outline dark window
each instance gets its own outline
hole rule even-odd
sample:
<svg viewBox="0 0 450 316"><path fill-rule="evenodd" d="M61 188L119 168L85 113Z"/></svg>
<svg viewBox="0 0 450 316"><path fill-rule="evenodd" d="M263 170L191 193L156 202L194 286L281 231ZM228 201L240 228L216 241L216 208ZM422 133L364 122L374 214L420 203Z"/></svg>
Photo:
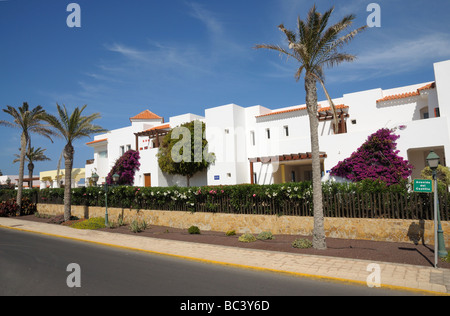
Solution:
<svg viewBox="0 0 450 316"><path fill-rule="evenodd" d="M434 109L435 115L435 117L440 117L440 111L439 107Z"/></svg>

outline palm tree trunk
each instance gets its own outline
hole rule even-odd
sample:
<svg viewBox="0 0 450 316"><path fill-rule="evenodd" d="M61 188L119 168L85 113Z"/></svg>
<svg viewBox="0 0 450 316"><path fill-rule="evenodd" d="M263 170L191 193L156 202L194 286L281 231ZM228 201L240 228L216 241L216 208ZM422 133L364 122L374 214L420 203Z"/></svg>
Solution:
<svg viewBox="0 0 450 316"><path fill-rule="evenodd" d="M69 143L64 147L65 170L65 174L64 197L64 220L69 222L71 215L71 191L72 175L71 177L73 165L74 149L72 145Z"/></svg>
<svg viewBox="0 0 450 316"><path fill-rule="evenodd" d="M25 133L22 133L21 138L21 145L20 160L18 186L17 197L16 201L19 206L19 209L21 209L23 192L23 188L24 168L26 151L27 143L27 138Z"/></svg>
<svg viewBox="0 0 450 316"><path fill-rule="evenodd" d="M317 94L316 80L312 76L307 74L305 78L306 102L309 117L310 127L312 162L313 194L314 229L313 230L313 248L323 250L327 248L325 239L324 222L322 195L321 170L320 161L318 127L319 124L317 116L318 115Z"/></svg>
<svg viewBox="0 0 450 316"><path fill-rule="evenodd" d="M29 177L29 189L33 189L33 182L32 178L33 178L34 165L31 160L28 165Z"/></svg>

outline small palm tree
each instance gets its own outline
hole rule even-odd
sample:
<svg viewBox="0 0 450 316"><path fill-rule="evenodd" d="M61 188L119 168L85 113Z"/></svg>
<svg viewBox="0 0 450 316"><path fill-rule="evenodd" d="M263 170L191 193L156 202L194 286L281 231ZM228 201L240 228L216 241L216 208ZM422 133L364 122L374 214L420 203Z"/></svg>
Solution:
<svg viewBox="0 0 450 316"><path fill-rule="evenodd" d="M44 122L47 116L47 114L43 108L39 105L32 109L30 109L28 103L24 102L22 106L17 109L11 106L7 106L7 108L2 110L13 118L12 122L0 120L0 125L15 128L21 131L20 163L19 170L19 179L17 197L17 203L20 207L22 204L23 184L24 170L24 166L27 147L30 142L30 136L32 132L48 138L53 142L51 137L55 133Z"/></svg>
<svg viewBox="0 0 450 316"><path fill-rule="evenodd" d="M29 179L29 188L32 188L33 179L34 163L32 162L41 161L47 161L52 160L43 153L47 150L40 147L36 148L32 147L28 147L25 157L25 161L29 162L28 163ZM20 155L18 154L14 154L17 158L12 162L15 163L20 161Z"/></svg>
<svg viewBox="0 0 450 316"><path fill-rule="evenodd" d="M100 118L100 114L96 113L86 116L82 116L82 113L86 107L86 104L80 109L77 107L70 115L67 110L64 104L62 107L57 104L58 117L49 114L46 119L49 124L55 128L59 136L65 139L66 143L63 151L63 155L65 160L65 176L64 199L64 217L65 221L70 220L71 214L71 190L72 174L74 155L75 151L73 145L75 140L85 137L89 137L94 134L105 132L106 130L99 126L92 124L93 121Z"/></svg>
<svg viewBox="0 0 450 316"><path fill-rule="evenodd" d="M298 67L295 77L298 81L305 71L305 80L306 102L310 125L311 150L312 154L313 189L314 217L313 246L317 249L326 249L322 196L321 174L319 150L318 125L317 80L325 90L324 82L324 74L323 70L324 66L332 67L343 62L352 62L356 56L340 52L339 49L353 39L353 37L368 26L363 26L344 35L341 34L350 27L355 19L355 15L349 15L327 29L328 21L335 8L331 8L323 14L317 12L315 4L308 13L307 20L303 21L299 18L296 32L287 30L282 23L279 28L287 38L289 50L277 45L255 45L256 49L264 48L276 51L298 61ZM334 106L325 89L327 97L333 110L335 121L335 126L337 129L336 114Z"/></svg>

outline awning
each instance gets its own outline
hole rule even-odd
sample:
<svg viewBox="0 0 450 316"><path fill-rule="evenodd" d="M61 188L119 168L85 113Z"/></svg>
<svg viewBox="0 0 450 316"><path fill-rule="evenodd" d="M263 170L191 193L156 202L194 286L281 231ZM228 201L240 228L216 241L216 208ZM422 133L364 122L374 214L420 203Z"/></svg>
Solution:
<svg viewBox="0 0 450 316"><path fill-rule="evenodd" d="M249 162L254 163L260 162L265 163L273 162L288 161L297 160L312 159L312 154L310 152L306 153L288 154L275 156L261 157L253 158L249 158ZM326 158L327 158L327 154L324 152L320 152L319 155L321 159Z"/></svg>

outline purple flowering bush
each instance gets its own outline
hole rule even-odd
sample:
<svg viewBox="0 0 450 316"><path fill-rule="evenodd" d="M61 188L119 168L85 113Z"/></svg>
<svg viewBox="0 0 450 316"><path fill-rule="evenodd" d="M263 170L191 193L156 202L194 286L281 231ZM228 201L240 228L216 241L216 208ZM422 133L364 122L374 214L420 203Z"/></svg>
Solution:
<svg viewBox="0 0 450 316"><path fill-rule="evenodd" d="M340 162L331 169L331 175L346 178L354 182L362 181L366 179L377 180L381 181L389 185L397 184L408 178L411 175L413 166L397 154L400 152L396 148L396 141L400 136L393 134L393 131L385 128L383 128L368 137L367 141L348 158Z"/></svg>
<svg viewBox="0 0 450 316"><path fill-rule="evenodd" d="M122 185L133 185L135 172L137 170L139 170L140 164L139 160L140 156L138 151L130 150L126 152L118 159L106 178L107 184L113 184L113 176L116 172L120 176L119 180L117 184Z"/></svg>

